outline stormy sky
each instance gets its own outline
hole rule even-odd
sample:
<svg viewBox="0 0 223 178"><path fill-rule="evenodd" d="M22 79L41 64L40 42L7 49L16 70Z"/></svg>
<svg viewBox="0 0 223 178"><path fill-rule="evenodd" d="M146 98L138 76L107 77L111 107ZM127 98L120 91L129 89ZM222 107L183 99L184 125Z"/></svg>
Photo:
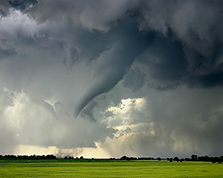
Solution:
<svg viewBox="0 0 223 178"><path fill-rule="evenodd" d="M188 156L192 154L216 156L222 155L223 143L223 2L218 0L88 0L0 0L0 154L45 154L52 153L59 156L69 155L91 157L150 156Z"/></svg>

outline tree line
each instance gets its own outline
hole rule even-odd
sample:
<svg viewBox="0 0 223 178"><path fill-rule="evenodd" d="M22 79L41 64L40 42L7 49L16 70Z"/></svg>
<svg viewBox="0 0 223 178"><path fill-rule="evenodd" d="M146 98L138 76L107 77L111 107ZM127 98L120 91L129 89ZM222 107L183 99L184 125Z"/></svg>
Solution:
<svg viewBox="0 0 223 178"><path fill-rule="evenodd" d="M55 155L51 154L47 155L28 155L30 156L26 155L0 155L0 159L8 158L13 159L57 159L57 157Z"/></svg>
<svg viewBox="0 0 223 178"><path fill-rule="evenodd" d="M158 158L148 157L131 157L123 156L119 159L124 160L156 160L160 161L162 160L166 160L170 162L177 161L175 162L191 161L200 161L216 163L222 163L223 161L223 156L217 157L203 156L191 155L191 157L189 158L178 158L177 156L173 158L164 158L156 157Z"/></svg>
<svg viewBox="0 0 223 178"><path fill-rule="evenodd" d="M157 158L151 157L133 157L123 156L120 158L110 158L106 160L124 160L126 161L137 160L158 160L156 161L166 160L170 162L177 161L175 162L192 161L200 161L216 163L222 163L223 161L223 156L218 157L202 156L198 156L193 154L190 158L178 158L177 156L172 158L165 158L155 157ZM44 155L37 155L33 154L35 155L0 155L0 159L9 159L7 158L14 159L57 159L57 157L56 156L52 154ZM78 159L82 160L87 159L82 156L74 158L75 157L71 156L67 155L69 156L62 157L62 159ZM90 158L92 159L96 159L97 161L97 158ZM107 159L103 159L105 160Z"/></svg>

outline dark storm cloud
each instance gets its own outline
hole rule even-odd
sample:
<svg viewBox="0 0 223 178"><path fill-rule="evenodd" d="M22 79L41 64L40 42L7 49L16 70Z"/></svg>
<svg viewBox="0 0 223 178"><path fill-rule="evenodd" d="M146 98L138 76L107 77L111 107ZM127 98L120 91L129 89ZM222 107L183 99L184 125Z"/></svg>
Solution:
<svg viewBox="0 0 223 178"><path fill-rule="evenodd" d="M147 49L138 59L136 63L146 75L149 80L149 85L154 87L157 88L161 87L174 86L181 82L187 73L186 68L187 70L187 62L183 52L183 47L181 43L170 38L168 38L161 36L160 38L158 35L154 41L154 43L150 46Z"/></svg>
<svg viewBox="0 0 223 178"><path fill-rule="evenodd" d="M37 3L37 0L6 0L13 8L17 8L23 10L27 8L31 5L33 5Z"/></svg>
<svg viewBox="0 0 223 178"><path fill-rule="evenodd" d="M124 86L129 88L134 92L136 92L140 90L143 86L145 82L145 73L143 72L138 68L132 68L134 69L130 69L127 74L124 78L123 80L123 84Z"/></svg>
<svg viewBox="0 0 223 178"><path fill-rule="evenodd" d="M140 2L137 0L124 0L120 1L100 0L93 1L89 0L83 1L64 0L64 1L57 0L51 1L53 0L41 0L35 7L30 10L30 14L34 17L40 21L53 20L60 18L67 18L67 17L71 19L75 25L79 25L90 30L94 30L94 29L102 31L108 31L112 24L116 23L116 21L125 17L126 12L130 9L136 9Z"/></svg>
<svg viewBox="0 0 223 178"><path fill-rule="evenodd" d="M107 137L113 139L112 134L118 131L104 123L123 124L141 124L134 128L127 128L119 133L128 147L132 147L141 152L146 154L148 148L154 149L153 154L165 152L162 145L166 145L168 154L175 153L184 147L189 152L202 150L203 145L207 147L205 153L219 153L221 132L222 114L221 108L222 104L218 99L219 91L223 83L223 24L223 3L219 0L122 0L118 1L108 0L62 0L47 0L31 1L26 0L22 1L0 1L0 35L0 59L5 59L0 61L0 78L2 89L6 90L0 95L3 99L11 91L15 96L8 97L14 102L1 106L3 115L0 122L7 125L6 131L13 141L12 145L21 144L29 144L45 146L55 145L62 148L83 147L87 146L94 147L96 141L102 141ZM133 110L122 117L114 113L105 118L108 107L117 106L123 100L131 97L135 101L146 101L146 109L140 110L142 103L131 104ZM124 139L132 130L136 134L132 137ZM114 114L116 118L106 123ZM189 145L184 145L181 140L185 140ZM12 143L5 142L6 147ZM122 120L130 117L130 121ZM48 124L50 119L52 127ZM80 140L79 135L84 137ZM194 100L190 100L192 95ZM26 111L26 116L22 115ZM80 118L90 118L85 120Z"/></svg>
<svg viewBox="0 0 223 178"><path fill-rule="evenodd" d="M0 15L6 15L7 12L10 6L9 3L5 0L1 0L0 3Z"/></svg>
<svg viewBox="0 0 223 178"><path fill-rule="evenodd" d="M94 108L98 107L97 106L97 102L93 100L84 108L84 109L81 114L82 116L91 120L92 121L96 121L95 117L93 113Z"/></svg>
<svg viewBox="0 0 223 178"><path fill-rule="evenodd" d="M13 49L0 49L0 59L2 59L12 56L16 54L16 51Z"/></svg>
<svg viewBox="0 0 223 178"><path fill-rule="evenodd" d="M89 88L89 92L86 94L84 98L80 103L76 110L76 115L78 115L85 106L93 99L97 96L105 92L109 91L121 80L128 70L138 55L144 51L148 45L152 43L154 38L154 33L148 33L142 34L138 32L138 27L134 21L126 22L123 23L116 28L110 30L108 36L112 39L113 43L112 42L112 47L99 57L99 63L95 70L95 75L99 77L98 81L92 86L94 87ZM103 76L100 75L103 74Z"/></svg>
<svg viewBox="0 0 223 178"><path fill-rule="evenodd" d="M142 66L145 68L148 66L150 74L149 80L155 80L161 83L160 88L166 83L174 86L176 81L179 84L187 84L194 87L211 87L221 85L222 82L220 78L222 70L222 32L221 34L222 26L222 14L222 1L187 1L144 1L145 5L142 11L144 19L142 22L142 28L147 29L153 29L164 34L167 38L164 37L162 42L163 48L159 52L160 46L155 44L152 54L156 53L154 57L146 58L145 60L150 60L154 63L158 61L156 66L152 65ZM162 54L163 53L169 53L164 60L160 59ZM150 85L157 85L157 83L155 82ZM178 48L176 45L178 42ZM165 65L167 67L161 67Z"/></svg>
<svg viewBox="0 0 223 178"><path fill-rule="evenodd" d="M122 78L137 56L142 55L137 62L143 72L146 74L149 86L159 89L170 89L178 86L184 84L195 87L211 87L221 85L222 69L222 47L223 37L221 32L223 28L222 23L222 1L216 1L202 0L194 1L190 0L184 1L177 1L171 0L167 1L161 0L156 1L132 0L125 0L116 2L107 0L103 1L73 1L70 0L62 1L43 0L36 5L28 12L41 22L49 19L54 20L61 18L69 18L76 26L80 26L92 31L79 36L82 47L89 46L83 51L91 56L87 56L88 59L100 59L103 52L108 55L106 60L102 61L98 69L99 73L104 73L104 77L98 80L97 84L91 87L76 110L76 115L93 99L97 96L112 89ZM157 36L153 44L146 44L142 46L139 38L143 38L142 32L147 33L151 31ZM135 18L135 30L123 24L130 18ZM77 58L80 54L75 51L70 51L70 55ZM123 45L112 52L114 43ZM106 31L106 34L99 34ZM88 45L89 42L95 45ZM110 81L109 84L103 81ZM112 36L113 42L110 41ZM135 31L134 35L131 31ZM137 31L138 28L142 31ZM105 72L104 70L112 72Z"/></svg>

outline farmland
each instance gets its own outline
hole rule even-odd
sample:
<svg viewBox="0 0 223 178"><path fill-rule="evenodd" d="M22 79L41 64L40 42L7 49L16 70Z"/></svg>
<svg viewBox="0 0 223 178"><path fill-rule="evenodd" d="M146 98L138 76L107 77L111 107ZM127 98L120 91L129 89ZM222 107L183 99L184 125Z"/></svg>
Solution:
<svg viewBox="0 0 223 178"><path fill-rule="evenodd" d="M198 162L186 161L181 163L179 162L155 161L125 161L93 160L81 160L83 161L59 159L55 160L24 160L4 159L0 159L0 178L15 178L20 177L24 178L29 177L51 178L62 177L66 178L81 177L129 177L127 178L136 177L143 177L166 178L175 178L179 177L184 178L202 177L207 178L209 177L214 178L223 177L223 164L214 163L208 162Z"/></svg>

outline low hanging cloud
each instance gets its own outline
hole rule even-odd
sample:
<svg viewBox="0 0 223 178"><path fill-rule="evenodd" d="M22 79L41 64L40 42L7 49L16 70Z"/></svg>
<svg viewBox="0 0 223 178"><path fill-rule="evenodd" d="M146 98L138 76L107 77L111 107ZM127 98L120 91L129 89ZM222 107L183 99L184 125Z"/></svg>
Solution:
<svg viewBox="0 0 223 178"><path fill-rule="evenodd" d="M15 152L17 145L32 145L44 147L56 147L63 149L94 147L102 149L112 155L117 156L128 154L146 156L146 154L167 156L177 154L183 155L195 152L205 154L220 154L222 130L220 126L222 121L221 103L221 88L223 83L222 52L223 35L222 16L222 2L218 0L214 1L206 0L178 0L123 0L119 1L105 0L90 1L70 0L11 1L0 0L0 67L1 125L5 126L2 133L7 133L10 142L6 141L4 136L0 138L3 145L0 149L1 153ZM114 144L121 145L119 149L115 148Z"/></svg>
<svg viewBox="0 0 223 178"><path fill-rule="evenodd" d="M41 22L48 20L56 20L59 18L69 18L73 24L89 30L98 35L98 32L92 31L106 32L105 39L112 38L113 42L108 40L104 47L111 49L104 52L98 59L102 61L105 54L107 63L112 58L112 64L119 62L120 69L116 66L112 66L117 72L112 71L113 75L108 74L110 77L104 77L106 81L110 80L110 86L105 87L106 85L101 79L96 85L101 87L92 86L89 91L76 111L77 115L86 105L91 100L96 96L108 91L116 85L123 77L125 72L136 58L140 54L144 53L141 66L146 74L150 73L148 77L151 83L150 85L159 88L170 88L176 85L185 84L197 87L210 87L222 85L221 77L222 73L221 60L222 56L221 52L222 34L221 32L222 26L219 22L222 17L221 10L221 1L217 1L213 2L209 1L166 1L160 0L155 2L151 1L125 0L117 2L113 2L108 0L95 2L89 1L82 2L78 1L56 1L46 0L39 3L28 12ZM152 32L155 37L144 39L144 46L139 46L139 50L136 49L141 43L140 38L146 38L144 35ZM135 19L132 23L136 25L135 29L124 24L130 19ZM121 54L129 54L130 51L135 53L123 58ZM110 79L112 75L114 79L116 72L119 77L115 80ZM109 68L106 65L101 67ZM117 49L119 45L122 49ZM120 59L115 56L117 54ZM206 12L207 7L209 11ZM124 48L129 52L126 52ZM119 40L114 39L119 38Z"/></svg>
<svg viewBox="0 0 223 178"><path fill-rule="evenodd" d="M202 89L189 89L185 87L179 87L174 90L169 90L161 91L152 89L141 91L141 93L131 94L131 92L127 94L125 90L119 91L118 86L107 95L110 100L115 101L114 95L118 90L120 94L116 94L116 99L125 96L126 99L122 99L119 103L112 105L107 109L103 120L111 127L118 129L113 138L107 138L105 142L103 142L101 146L117 157L122 155L147 156L161 156L165 157L166 155L173 156L187 156L192 153L196 154L215 155L221 155L222 143L221 138L223 133L221 128L222 116L222 95L221 88L216 88L212 90Z"/></svg>

